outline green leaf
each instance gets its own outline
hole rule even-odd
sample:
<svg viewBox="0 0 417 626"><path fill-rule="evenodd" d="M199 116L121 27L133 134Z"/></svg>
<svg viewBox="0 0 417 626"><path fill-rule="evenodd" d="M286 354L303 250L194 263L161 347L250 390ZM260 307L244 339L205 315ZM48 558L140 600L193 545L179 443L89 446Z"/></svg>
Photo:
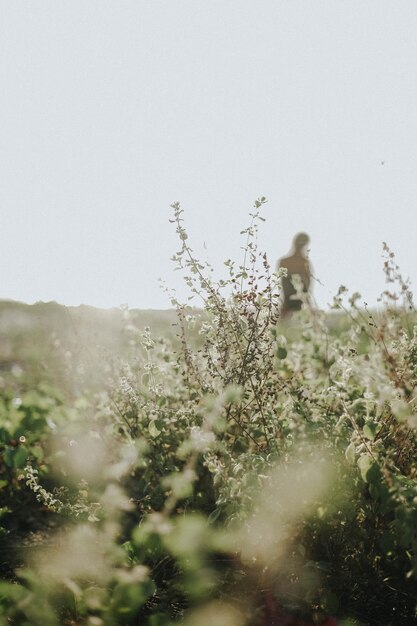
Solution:
<svg viewBox="0 0 417 626"><path fill-rule="evenodd" d="M328 591L322 598L320 603L321 607L326 613L331 614L335 614L339 606L339 599L337 595Z"/></svg>
<svg viewBox="0 0 417 626"><path fill-rule="evenodd" d="M346 448L345 453L345 457L348 462L351 466L355 464L356 454L356 447L354 443L350 443L348 447Z"/></svg>
<svg viewBox="0 0 417 626"><path fill-rule="evenodd" d="M277 358L282 360L286 358L288 353L285 347L279 346L276 351L276 354Z"/></svg>
<svg viewBox="0 0 417 626"><path fill-rule="evenodd" d="M13 464L16 469L20 469L24 467L26 463L29 453L28 449L24 446L20 446L20 447L16 449L13 459Z"/></svg>
<svg viewBox="0 0 417 626"><path fill-rule="evenodd" d="M386 531L382 536L380 540L379 539L379 543L382 549L387 556L391 555L395 547L395 536L392 532L388 531Z"/></svg>
<svg viewBox="0 0 417 626"><path fill-rule="evenodd" d="M161 431L158 429L156 425L155 420L153 420L149 423L148 430L151 436L155 438L159 435Z"/></svg>
<svg viewBox="0 0 417 626"><path fill-rule="evenodd" d="M10 439L10 435L9 431L2 427L0 427L0 441L4 443L8 443L6 442Z"/></svg>
<svg viewBox="0 0 417 626"><path fill-rule="evenodd" d="M147 373L143 373L141 377L141 383L146 387L148 386L149 382L149 374Z"/></svg>
<svg viewBox="0 0 417 626"><path fill-rule="evenodd" d="M366 482L367 482L367 474L370 469L372 465L372 459L369 455L365 454L364 454L359 457L357 464L359 468L361 475L362 479Z"/></svg>
<svg viewBox="0 0 417 626"><path fill-rule="evenodd" d="M257 439L265 436L265 432L259 429L255 429L252 434L255 439Z"/></svg>
<svg viewBox="0 0 417 626"><path fill-rule="evenodd" d="M371 421L369 421L364 425L363 432L364 435L367 439L374 440L380 429L380 425L378 423Z"/></svg>
<svg viewBox="0 0 417 626"><path fill-rule="evenodd" d="M208 518L208 522L209 524L213 524L219 517L221 513L221 509L219 508L215 508L211 513Z"/></svg>
<svg viewBox="0 0 417 626"><path fill-rule="evenodd" d="M362 479L367 483L371 484L378 484L380 477L380 471L379 467L373 458L368 454L362 454L359 458L357 463L359 468Z"/></svg>

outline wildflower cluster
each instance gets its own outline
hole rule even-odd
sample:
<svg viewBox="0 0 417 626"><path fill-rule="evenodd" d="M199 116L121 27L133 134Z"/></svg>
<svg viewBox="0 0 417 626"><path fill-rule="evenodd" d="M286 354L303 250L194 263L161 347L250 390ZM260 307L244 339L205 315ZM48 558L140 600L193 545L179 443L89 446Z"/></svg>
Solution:
<svg viewBox="0 0 417 626"><path fill-rule="evenodd" d="M257 626L276 623L328 623L335 614L343 625L415 624L417 557L417 322L408 283L404 281L387 246L385 270L390 289L379 312L359 305L360 296L341 286L329 314L307 305L288 322L279 319L280 275L272 272L265 254L259 251L257 239L265 197L255 202L249 227L241 232L245 239L242 264L225 261L226 276L218 281L210 264L199 261L189 243L180 204L173 204L173 220L181 245L173 260L183 273L193 299L184 304L172 297L177 313L176 325L157 337L147 328L140 330L125 309L128 356L119 366L117 381L109 380L108 388L59 418L51 406L42 419L54 419L52 432L35 442L15 464L25 469L28 490L68 531L49 536L55 548L50 559L42 552L17 574L17 582L0 584L0 624L32 625L68 623L101 626L141 623L145 626L171 626L176 623Z"/></svg>

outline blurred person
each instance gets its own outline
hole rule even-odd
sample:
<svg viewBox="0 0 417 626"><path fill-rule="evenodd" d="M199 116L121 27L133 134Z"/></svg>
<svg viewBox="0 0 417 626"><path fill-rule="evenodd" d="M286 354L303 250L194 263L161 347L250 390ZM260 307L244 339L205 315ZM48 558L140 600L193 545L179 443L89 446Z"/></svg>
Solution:
<svg viewBox="0 0 417 626"><path fill-rule="evenodd" d="M299 311L302 307L302 300L296 297L297 293L292 281L294 276L298 276L301 280L303 292L308 293L310 289L311 279L311 267L305 249L310 241L309 237L306 233L302 232L296 235L293 240L293 247L290 256L284 257L279 260L277 265L278 269L284 267L287 271L287 276L282 278L282 290L283 298L281 310L281 314L282 318L291 316L294 311Z"/></svg>

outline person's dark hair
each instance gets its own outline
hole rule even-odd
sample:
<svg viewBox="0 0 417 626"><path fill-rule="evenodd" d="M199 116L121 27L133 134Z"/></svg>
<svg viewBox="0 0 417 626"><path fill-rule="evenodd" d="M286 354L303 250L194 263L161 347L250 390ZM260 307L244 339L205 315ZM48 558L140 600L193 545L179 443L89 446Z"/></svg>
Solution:
<svg viewBox="0 0 417 626"><path fill-rule="evenodd" d="M295 250L299 251L300 250L311 241L309 237L306 233L302 232L299 232L294 238L293 243Z"/></svg>

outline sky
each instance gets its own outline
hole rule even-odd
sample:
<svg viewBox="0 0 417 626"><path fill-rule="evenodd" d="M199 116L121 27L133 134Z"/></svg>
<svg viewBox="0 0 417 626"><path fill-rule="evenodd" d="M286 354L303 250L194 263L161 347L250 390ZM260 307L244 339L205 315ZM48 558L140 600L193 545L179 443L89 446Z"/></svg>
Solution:
<svg viewBox="0 0 417 626"><path fill-rule="evenodd" d="M220 278L226 258L241 259L242 238L238 233L246 227L255 198L268 197L258 242L273 264L288 252L294 234L301 230L310 234L310 257L318 281L313 289L319 306L325 307L342 283L372 305L385 287L381 256L383 240L392 247L404 274L417 284L417 1L383 0L155 0L0 0L0 298L29 302L54 300L67 305L89 304L102 307L168 308L171 301L159 285L160 277L185 300L189 292L169 259L179 247L171 219L173 201L181 201L191 244L197 255L210 260Z"/></svg>

